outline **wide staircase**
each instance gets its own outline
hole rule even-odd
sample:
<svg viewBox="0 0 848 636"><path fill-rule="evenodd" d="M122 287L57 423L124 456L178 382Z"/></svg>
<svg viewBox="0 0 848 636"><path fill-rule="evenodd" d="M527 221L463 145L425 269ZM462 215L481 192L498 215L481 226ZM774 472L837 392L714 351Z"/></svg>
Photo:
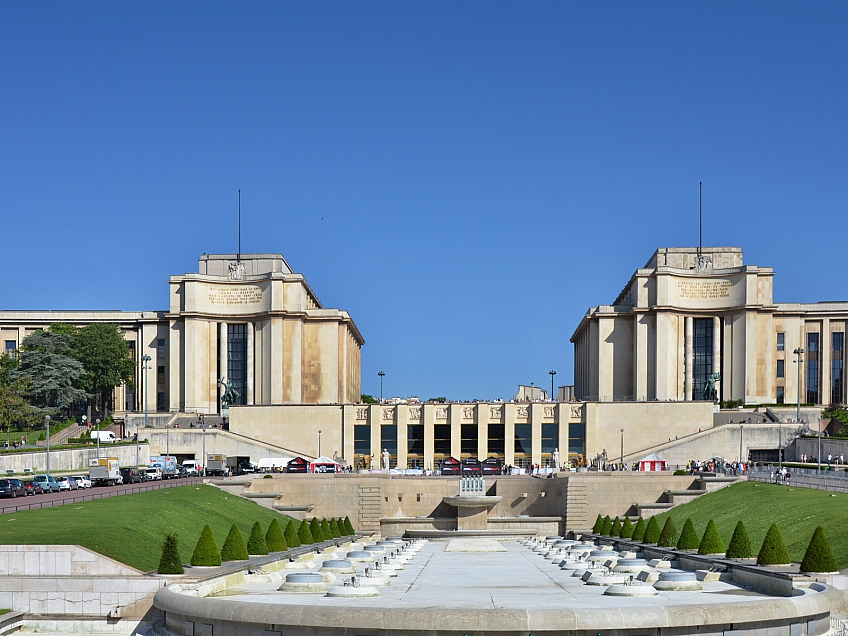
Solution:
<svg viewBox="0 0 848 636"><path fill-rule="evenodd" d="M739 481L748 479L744 476L727 476L722 474L702 473L693 484L692 488L685 490L665 490L657 501L634 504L635 511L634 519L641 517L645 519L691 501L705 494L721 489Z"/></svg>

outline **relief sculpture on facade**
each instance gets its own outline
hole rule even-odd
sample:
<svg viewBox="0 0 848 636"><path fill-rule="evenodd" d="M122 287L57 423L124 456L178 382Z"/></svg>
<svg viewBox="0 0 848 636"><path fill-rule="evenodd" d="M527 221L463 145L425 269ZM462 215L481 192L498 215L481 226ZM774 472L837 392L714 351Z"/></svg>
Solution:
<svg viewBox="0 0 848 636"><path fill-rule="evenodd" d="M472 407L464 407L463 410L463 415L465 419L473 419L474 413L474 408Z"/></svg>
<svg viewBox="0 0 848 636"><path fill-rule="evenodd" d="M366 408L358 408L356 414L357 419L360 420L367 420L368 414L368 409Z"/></svg>
<svg viewBox="0 0 848 636"><path fill-rule="evenodd" d="M554 418L555 416L555 407L550 406L546 406L548 407L545 407L544 412L546 418Z"/></svg>
<svg viewBox="0 0 848 636"><path fill-rule="evenodd" d="M496 419L500 419L502 416L502 409L499 405L498 407L491 407L491 418Z"/></svg>
<svg viewBox="0 0 848 636"><path fill-rule="evenodd" d="M409 410L409 418L412 419L420 419L421 415L421 407L411 407Z"/></svg>
<svg viewBox="0 0 848 636"><path fill-rule="evenodd" d="M389 420L393 419L394 413L394 409L392 408L384 408L383 411L383 419L385 420Z"/></svg>
<svg viewBox="0 0 848 636"><path fill-rule="evenodd" d="M445 407L438 407L436 410L436 419L447 419L447 413L448 409Z"/></svg>
<svg viewBox="0 0 848 636"><path fill-rule="evenodd" d="M518 406L517 409L517 416L520 418L527 418L528 416L528 407L524 406Z"/></svg>

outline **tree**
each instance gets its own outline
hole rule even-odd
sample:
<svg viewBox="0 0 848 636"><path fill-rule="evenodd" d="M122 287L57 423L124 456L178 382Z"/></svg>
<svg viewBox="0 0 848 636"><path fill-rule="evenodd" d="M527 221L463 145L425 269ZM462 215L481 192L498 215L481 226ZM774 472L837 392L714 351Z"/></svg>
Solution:
<svg viewBox="0 0 848 636"><path fill-rule="evenodd" d="M177 535L173 533L166 533L161 547L162 551L160 561L157 570L158 574L183 574L184 571L179 553Z"/></svg>
<svg viewBox="0 0 848 636"><path fill-rule="evenodd" d="M346 530L346 534L347 536L351 536L355 534L355 530L348 516L346 516L344 520L344 526Z"/></svg>
<svg viewBox="0 0 848 636"><path fill-rule="evenodd" d="M315 543L311 533L309 524L304 518L300 524L298 530L298 536L301 545L307 545Z"/></svg>
<svg viewBox="0 0 848 636"><path fill-rule="evenodd" d="M339 538L342 536L338 526L337 520L334 518L332 518L329 523L329 527L331 534L333 538Z"/></svg>
<svg viewBox="0 0 848 636"><path fill-rule="evenodd" d="M361 396L360 400L362 403L369 404L374 404L378 403L378 400L373 397L372 395L366 394L361 394Z"/></svg>
<svg viewBox="0 0 848 636"><path fill-rule="evenodd" d="M321 525L321 522L315 516L309 525L310 532L313 538L313 543L323 542L325 539Z"/></svg>
<svg viewBox="0 0 848 636"><path fill-rule="evenodd" d="M791 561L777 525L773 523L770 527L764 539L757 557L757 565L780 565L789 564Z"/></svg>
<svg viewBox="0 0 848 636"><path fill-rule="evenodd" d="M218 550L215 538L209 525L205 525L198 540L190 561L192 566L220 566L222 562L220 553Z"/></svg>
<svg viewBox="0 0 848 636"><path fill-rule="evenodd" d="M634 530L634 526L628 516L625 516L622 526L620 534L620 538L631 538Z"/></svg>
<svg viewBox="0 0 848 636"><path fill-rule="evenodd" d="M632 537L633 541L642 542L646 529L646 524L643 518L639 517L633 531Z"/></svg>
<svg viewBox="0 0 848 636"><path fill-rule="evenodd" d="M19 364L8 372L10 380L28 380L30 393L35 404L44 411L49 412L54 409L66 407L88 398L88 393L79 386L85 371L83 365L73 357L70 336L49 331L39 331L31 334L23 340L19 355Z"/></svg>
<svg viewBox="0 0 848 636"><path fill-rule="evenodd" d="M321 522L321 528L324 540L329 540L334 538L330 528L329 523L324 517Z"/></svg>
<svg viewBox="0 0 848 636"><path fill-rule="evenodd" d="M29 379L19 379L7 384L0 383L0 427L8 434L14 425L21 427L36 424L41 418L29 402Z"/></svg>
<svg viewBox="0 0 848 636"><path fill-rule="evenodd" d="M726 552L726 558L744 559L753 557L753 550L749 536L743 522L739 521L736 526Z"/></svg>
<svg viewBox="0 0 848 636"><path fill-rule="evenodd" d="M658 546L663 547L673 547L676 545L677 531L671 517L668 517L663 527L658 540Z"/></svg>
<svg viewBox="0 0 848 636"><path fill-rule="evenodd" d="M113 324L93 323L78 330L73 340L76 357L84 366L83 388L93 395L99 396L100 408L105 420L110 399L114 388L123 384L131 384L134 376L135 363L130 356L130 348L119 327Z"/></svg>
<svg viewBox="0 0 848 636"><path fill-rule="evenodd" d="M819 525L814 532L801 563L800 570L802 572L818 573L827 572L835 572L839 569L828 542L823 528Z"/></svg>
<svg viewBox="0 0 848 636"><path fill-rule="evenodd" d="M284 529L284 537L288 546L291 548L302 546L298 533L299 525L293 520L289 520Z"/></svg>
<svg viewBox="0 0 848 636"><path fill-rule="evenodd" d="M266 547L269 552L285 551L289 549L281 527L279 523L276 519L272 519L265 536Z"/></svg>
<svg viewBox="0 0 848 636"><path fill-rule="evenodd" d="M596 521L592 529L593 533L598 534L602 532L604 522L604 518L599 514L598 515Z"/></svg>
<svg viewBox="0 0 848 636"><path fill-rule="evenodd" d="M708 523L698 549L698 554L706 555L709 554L720 554L725 553L725 547L713 520L710 520Z"/></svg>
<svg viewBox="0 0 848 636"><path fill-rule="evenodd" d="M248 560L249 556L243 537L235 524L232 524L227 537L221 550L221 557L222 561Z"/></svg>
<svg viewBox="0 0 848 636"><path fill-rule="evenodd" d="M262 530L261 525L258 521L253 524L247 544L247 553L250 555L267 555L269 551L265 539L265 534Z"/></svg>
<svg viewBox="0 0 848 636"><path fill-rule="evenodd" d="M619 537L621 532L621 523L618 517L615 517L613 522L611 528L610 536Z"/></svg>
<svg viewBox="0 0 848 636"><path fill-rule="evenodd" d="M687 518L685 522L676 546L677 550L697 550L700 544L700 542L695 531L691 518Z"/></svg>
<svg viewBox="0 0 848 636"><path fill-rule="evenodd" d="M658 542L661 530L655 517L651 517L648 522L642 542L650 544L655 544Z"/></svg>
<svg viewBox="0 0 848 636"><path fill-rule="evenodd" d="M603 525L600 533L604 536L610 536L611 531L612 527L612 520L608 514L604 519Z"/></svg>

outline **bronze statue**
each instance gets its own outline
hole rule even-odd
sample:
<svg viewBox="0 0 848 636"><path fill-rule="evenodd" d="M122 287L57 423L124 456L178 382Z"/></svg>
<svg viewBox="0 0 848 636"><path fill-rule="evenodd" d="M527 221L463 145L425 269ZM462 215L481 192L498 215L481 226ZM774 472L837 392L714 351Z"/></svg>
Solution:
<svg viewBox="0 0 848 636"><path fill-rule="evenodd" d="M221 399L222 406L227 407L235 403L240 396L240 394L234 387L234 383L231 381L227 381L226 378L218 379L218 385L224 387L224 393Z"/></svg>
<svg viewBox="0 0 848 636"><path fill-rule="evenodd" d="M705 385L703 393L704 399L717 403L718 399L718 395L716 387L717 382L721 380L721 374L717 372L710 374Z"/></svg>

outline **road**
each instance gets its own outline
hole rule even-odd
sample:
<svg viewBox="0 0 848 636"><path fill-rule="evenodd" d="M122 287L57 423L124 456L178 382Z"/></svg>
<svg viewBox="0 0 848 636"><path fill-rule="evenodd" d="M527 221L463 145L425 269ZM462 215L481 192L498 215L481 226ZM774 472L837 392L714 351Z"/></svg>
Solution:
<svg viewBox="0 0 848 636"><path fill-rule="evenodd" d="M191 477L187 478L139 483L138 484L109 486L99 486L88 489L45 494L23 497L0 499L0 514L4 514L27 510L34 510L72 504L123 495L180 486L202 484L204 477Z"/></svg>

